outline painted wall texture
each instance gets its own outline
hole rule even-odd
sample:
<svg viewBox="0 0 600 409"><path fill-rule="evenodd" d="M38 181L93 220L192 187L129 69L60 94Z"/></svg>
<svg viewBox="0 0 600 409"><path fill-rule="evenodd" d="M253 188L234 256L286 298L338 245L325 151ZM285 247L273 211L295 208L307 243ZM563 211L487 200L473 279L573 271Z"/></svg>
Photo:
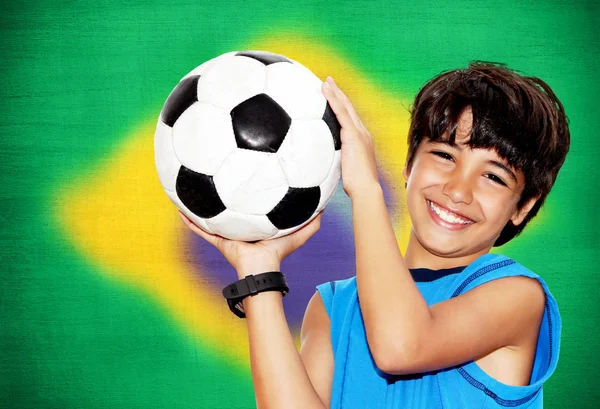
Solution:
<svg viewBox="0 0 600 409"><path fill-rule="evenodd" d="M596 383L600 362L597 332L600 316L598 265L600 261L598 218L600 168L598 161L600 41L598 30L599 2L452 1L446 3L425 1L301 1L285 4L278 1L172 2L98 0L93 2L49 1L2 2L0 16L0 68L3 80L0 92L0 196L2 280L0 286L0 407L14 408L246 408L254 406L245 323L230 313L219 291L237 275L216 250L186 229L160 186L154 166L153 133L162 104L182 76L204 61L231 50L258 49L284 54L306 65L322 78L331 74L348 94L374 137L386 195L401 248L406 245L410 223L404 205L403 168L411 102L422 84L444 70L466 66L471 59L501 62L526 74L545 79L563 102L571 123L572 149L543 210L518 239L495 251L508 255L544 277L559 304L564 324L560 362L557 371L544 388L547 408L596 408L600 397ZM297 339L304 309L318 283L354 276L354 256L350 203L340 186L325 212L320 233L282 264L292 291L284 301L288 321Z"/></svg>

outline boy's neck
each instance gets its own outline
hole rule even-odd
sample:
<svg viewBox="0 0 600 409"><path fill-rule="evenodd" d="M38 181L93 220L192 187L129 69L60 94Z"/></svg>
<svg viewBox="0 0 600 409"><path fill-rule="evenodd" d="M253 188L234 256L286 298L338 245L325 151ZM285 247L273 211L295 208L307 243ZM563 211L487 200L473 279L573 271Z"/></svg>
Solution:
<svg viewBox="0 0 600 409"><path fill-rule="evenodd" d="M467 266L481 256L485 254L489 253L490 248L487 248L479 252L463 256L451 257L453 256L441 256L432 253L425 248L419 241L412 230L411 231L407 249L403 257L407 268L411 269L418 268L426 268L434 270L444 269L462 266Z"/></svg>

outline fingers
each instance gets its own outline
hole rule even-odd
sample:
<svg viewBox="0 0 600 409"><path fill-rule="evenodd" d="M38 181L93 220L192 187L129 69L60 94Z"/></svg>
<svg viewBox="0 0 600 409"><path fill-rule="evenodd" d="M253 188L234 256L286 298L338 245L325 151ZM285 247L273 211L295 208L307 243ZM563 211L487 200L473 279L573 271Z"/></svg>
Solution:
<svg viewBox="0 0 600 409"><path fill-rule="evenodd" d="M336 116L336 117L342 128L351 129L356 127L353 120L340 96L336 93L332 85L327 81L322 84L323 93Z"/></svg>
<svg viewBox="0 0 600 409"><path fill-rule="evenodd" d="M322 210L318 216L298 230L288 235L276 239L259 242L264 246L271 248L275 248L275 250L282 260L307 242L319 229L322 215Z"/></svg>
<svg viewBox="0 0 600 409"><path fill-rule="evenodd" d="M271 251L279 246L279 250L274 250L280 255L282 259L301 246L319 230L322 214L322 210L313 220L300 229L289 235L272 240L260 241L251 246L261 246L266 248ZM214 246L235 266L235 260L230 259L234 246L237 242L226 239L220 236L208 233L197 226L183 213L179 211L180 218L188 228ZM278 246L274 244L278 242Z"/></svg>
<svg viewBox="0 0 600 409"><path fill-rule="evenodd" d="M362 122L361 121L353 105L349 99L342 90L338 87L333 78L329 77L328 76L327 80L330 85L333 89L336 94L342 101L348 113L352 119L355 126L359 127Z"/></svg>
<svg viewBox="0 0 600 409"><path fill-rule="evenodd" d="M326 81L323 83L323 87L324 94L327 98L330 105L342 127L348 128L353 127L360 129L364 127L357 113L349 99L337 85L331 77L327 77Z"/></svg>
<svg viewBox="0 0 600 409"><path fill-rule="evenodd" d="M218 236L206 232L193 223L189 218L180 211L178 211L181 218L184 223L188 228L201 237L207 241L218 249L219 249L219 245L222 239Z"/></svg>
<svg viewBox="0 0 600 409"><path fill-rule="evenodd" d="M296 232L295 236L296 245L293 247L300 247L305 243L319 230L323 212L321 211L313 220L304 226Z"/></svg>

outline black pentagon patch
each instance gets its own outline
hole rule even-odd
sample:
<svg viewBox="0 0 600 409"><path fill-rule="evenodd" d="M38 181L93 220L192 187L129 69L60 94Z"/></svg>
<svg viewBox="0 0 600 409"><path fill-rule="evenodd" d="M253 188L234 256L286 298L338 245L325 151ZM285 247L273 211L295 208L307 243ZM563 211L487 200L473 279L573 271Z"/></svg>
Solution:
<svg viewBox="0 0 600 409"><path fill-rule="evenodd" d="M237 145L239 148L265 152L276 152L281 145L291 125L291 118L281 106L269 96L265 94L258 94L236 106L231 112L233 129Z"/></svg>
<svg viewBox="0 0 600 409"><path fill-rule="evenodd" d="M334 144L335 150L341 150L341 139L340 134L341 126L339 123L335 114L327 102L325 111L322 119L326 123L330 130L334 140Z"/></svg>
<svg viewBox="0 0 600 409"><path fill-rule="evenodd" d="M203 218L211 218L223 212L226 208L218 195L212 176L207 175L195 172L181 165L176 181L176 191L179 198L186 207L196 215Z"/></svg>
<svg viewBox="0 0 600 409"><path fill-rule="evenodd" d="M245 56L256 60L264 64L264 65L268 65L280 62L284 62L291 63L289 59L281 55L263 51L256 51L249 50L245 51L241 51L235 54L237 56Z"/></svg>
<svg viewBox="0 0 600 409"><path fill-rule="evenodd" d="M164 105L160 115L162 121L168 126L173 127L174 124L184 111L197 101L197 86L200 75L195 76L191 76L180 81L168 97Z"/></svg>
<svg viewBox="0 0 600 409"><path fill-rule="evenodd" d="M283 198L267 216L274 226L281 230L297 226L307 221L313 215L319 204L321 194L319 186L307 188L297 188L291 187Z"/></svg>

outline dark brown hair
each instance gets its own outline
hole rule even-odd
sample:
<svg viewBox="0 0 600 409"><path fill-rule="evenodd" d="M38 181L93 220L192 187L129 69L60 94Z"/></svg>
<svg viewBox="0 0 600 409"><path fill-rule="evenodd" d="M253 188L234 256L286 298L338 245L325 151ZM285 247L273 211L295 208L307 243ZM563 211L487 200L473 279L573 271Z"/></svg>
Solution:
<svg viewBox="0 0 600 409"><path fill-rule="evenodd" d="M493 246L499 246L514 238L539 211L552 187L569 149L570 137L568 122L563 106L549 86L539 78L521 75L502 64L474 61L465 69L446 71L427 82L416 96L411 112L411 122L408 138L409 147L406 165L410 170L417 148L425 136L433 141L445 140L454 143L459 115L467 107L471 106L473 117L471 135L467 145L473 148L493 149L513 167L524 174L525 185L518 204L519 209L531 198L540 197L522 223L516 227L510 220Z"/></svg>

